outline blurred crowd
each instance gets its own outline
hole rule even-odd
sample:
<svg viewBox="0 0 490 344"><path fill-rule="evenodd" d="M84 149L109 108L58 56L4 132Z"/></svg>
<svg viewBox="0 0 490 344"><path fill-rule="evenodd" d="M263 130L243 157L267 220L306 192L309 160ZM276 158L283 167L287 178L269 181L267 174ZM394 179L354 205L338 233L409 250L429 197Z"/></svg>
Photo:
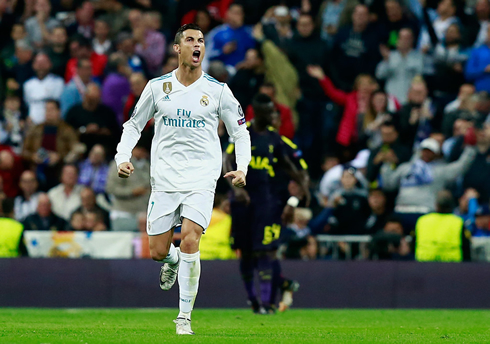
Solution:
<svg viewBox="0 0 490 344"><path fill-rule="evenodd" d="M284 257L314 259L318 256L317 234L373 235L391 243L381 250L375 242L370 251L385 250L378 257L413 260L413 245L409 244L420 216L440 210L437 196L440 191L449 190L442 203L461 219L472 236L490 236L490 0L238 0L85 0L0 0L0 196L3 216L21 222L26 230L144 231L146 210L150 191L149 154L154 125L150 120L132 156L135 172L130 179L118 179L113 158L123 124L128 119L148 80L176 69L179 61L172 48L174 34L181 24L195 22L202 28L206 41L205 71L221 82L227 82L244 109L248 121L253 118L252 98L262 92L273 98L279 120L276 124L279 133L297 144L309 166L313 196L310 208L297 208L285 232ZM216 223L226 223L229 209L221 196L229 191L226 182L218 183L219 200L215 209ZM223 126L218 130L224 147L229 139ZM290 194L299 197L297 189L291 181Z"/></svg>

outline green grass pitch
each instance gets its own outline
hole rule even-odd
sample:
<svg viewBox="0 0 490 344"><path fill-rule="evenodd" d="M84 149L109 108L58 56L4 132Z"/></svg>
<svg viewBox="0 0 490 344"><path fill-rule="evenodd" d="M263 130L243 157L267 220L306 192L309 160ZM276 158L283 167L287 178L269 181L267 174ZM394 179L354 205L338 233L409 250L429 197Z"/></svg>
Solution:
<svg viewBox="0 0 490 344"><path fill-rule="evenodd" d="M0 343L61 343L65 344L124 343L299 343L483 343L490 342L490 311L470 310L317 310L293 309L281 314L271 315L255 315L244 309L196 309L193 313L193 326L196 336L178 337L175 333L175 326L172 321L178 312L173 309L8 309L0 309Z"/></svg>

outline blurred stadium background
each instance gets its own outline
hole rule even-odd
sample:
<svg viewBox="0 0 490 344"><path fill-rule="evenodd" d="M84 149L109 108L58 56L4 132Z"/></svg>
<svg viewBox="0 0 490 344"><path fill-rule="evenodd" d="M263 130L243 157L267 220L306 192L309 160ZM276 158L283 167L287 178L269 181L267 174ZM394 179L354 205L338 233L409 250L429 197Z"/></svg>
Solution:
<svg viewBox="0 0 490 344"><path fill-rule="evenodd" d="M147 81L175 69L179 65L172 49L173 37L180 24L196 22L207 37L204 70L220 82L227 82L244 109L248 121L253 118L252 99L257 93L266 93L274 99L278 116L274 124L281 135L287 138L308 167L312 200L308 207L295 181L283 186L287 195L302 200L281 231L279 257L288 276L300 282L301 288L294 296L294 308L489 308L490 261L490 2L486 0L215 0L0 0L0 258L0 307L82 308L87 307L177 307L177 287L164 296L156 285L158 266L150 261L146 232L146 208L150 192L149 157L153 126L150 120L132 157L137 172L128 180L118 179L113 158L123 124L130 116ZM246 297L239 274L237 254L232 248L229 186L220 179L211 225L201 244L202 272L197 308L246 308ZM453 329L460 325L444 321L462 316L460 324L475 324L476 338L467 327L468 337L427 330L436 339L484 342L488 331L481 323L488 313L440 313L414 324ZM0 311L1 323L20 326L5 342L24 342L19 336L30 328L21 310ZM358 337L334 337L341 342L363 338L390 339L366 332ZM218 129L224 150L229 140L223 126ZM369 328L364 315L356 314L351 320ZM339 315L349 317L344 313L323 313L327 322ZM404 342L428 340L422 337L403 337ZM309 316L291 311L291 320ZM317 332L316 340L329 329L321 327ZM320 66L324 74L307 67ZM393 330L399 323L385 325Z"/></svg>

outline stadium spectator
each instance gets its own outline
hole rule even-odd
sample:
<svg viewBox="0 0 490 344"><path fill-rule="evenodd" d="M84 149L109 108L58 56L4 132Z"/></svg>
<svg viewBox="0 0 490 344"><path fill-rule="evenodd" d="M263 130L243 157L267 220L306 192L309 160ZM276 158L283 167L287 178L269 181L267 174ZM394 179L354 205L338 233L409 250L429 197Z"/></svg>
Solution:
<svg viewBox="0 0 490 344"><path fill-rule="evenodd" d="M222 82L228 82L229 78L229 73L222 61L216 60L213 61L209 63L208 74L216 79L217 81Z"/></svg>
<svg viewBox="0 0 490 344"><path fill-rule="evenodd" d="M132 71L124 55L120 53L115 53L110 56L107 68L108 74L105 79L102 86L102 100L103 104L111 108L116 115L119 124L123 124L123 115L124 103L130 93L130 84L129 79L132 73Z"/></svg>
<svg viewBox="0 0 490 344"><path fill-rule="evenodd" d="M471 232L472 236L477 237L490 237L490 210L488 204L478 206L473 217L468 220L469 224L468 228Z"/></svg>
<svg viewBox="0 0 490 344"><path fill-rule="evenodd" d="M26 32L23 24L17 23L12 26L9 36L7 36L0 38L0 54L2 69L0 76L4 76L8 70L12 68L17 62L16 53L16 47L17 41L23 41L27 42L26 37ZM2 20L0 23L0 30L2 30L1 23L5 23L2 16ZM0 7L2 6L0 3ZM1 42L4 41L4 43Z"/></svg>
<svg viewBox="0 0 490 344"><path fill-rule="evenodd" d="M141 73L132 73L129 79L131 92L128 96L123 110L123 116L122 123L126 122L130 117L134 110L134 108L140 97L148 81L145 76Z"/></svg>
<svg viewBox="0 0 490 344"><path fill-rule="evenodd" d="M326 204L329 199L331 203L331 198L332 194L341 189L341 180L345 166L353 166L356 170L356 177L362 189L367 189L369 184L365 177L361 171L367 168L368 164L369 156L369 151L363 150L357 154L355 159L343 165L338 164L338 158L332 158L333 161L337 163L325 172L320 182L319 190Z"/></svg>
<svg viewBox="0 0 490 344"><path fill-rule="evenodd" d="M420 145L420 151L408 162L402 164L393 170L390 163L384 163L381 169L381 173L383 181L383 188L388 191L399 190L395 205L395 211L403 222L406 231L411 231L415 226L417 219L421 216L434 210L435 198L438 192L444 189L447 183L451 182L466 172L476 156L475 148L468 144L460 158L456 161L450 164L441 161L437 161L436 158L440 153L440 146L439 142L432 138L427 138Z"/></svg>
<svg viewBox="0 0 490 344"><path fill-rule="evenodd" d="M66 65L70 57L68 49L68 38L66 30L63 26L59 26L54 28L51 36L47 53L53 65L52 70L53 74L63 78L65 74Z"/></svg>
<svg viewBox="0 0 490 344"><path fill-rule="evenodd" d="M293 36L292 17L289 8L281 5L279 6L272 7L267 10L262 18L261 23L263 24L264 32L265 36L273 42L282 49L286 48L287 44Z"/></svg>
<svg viewBox="0 0 490 344"><path fill-rule="evenodd" d="M448 190L442 190L437 193L435 208L435 212L423 216L418 219L415 230L415 257L417 261L429 261L458 262L471 260L470 243L471 234L465 229L463 220L452 212L454 207L452 195Z"/></svg>
<svg viewBox="0 0 490 344"><path fill-rule="evenodd" d="M74 211L74 213L80 213L85 216L88 212L93 212L97 213L101 215L106 228L111 228L110 223L109 214L106 210L99 206L96 202L96 195L93 189L89 187L83 187L80 194L81 198L81 206ZM73 217L70 218L73 219Z"/></svg>
<svg viewBox="0 0 490 344"><path fill-rule="evenodd" d="M112 42L109 37L110 33L110 28L109 24L105 18L97 18L94 23L94 37L92 41L92 47L94 52L99 55L107 55L111 51L113 47Z"/></svg>
<svg viewBox="0 0 490 344"><path fill-rule="evenodd" d="M307 226L312 217L312 211L307 208L294 208L294 214L293 221L287 228L285 257L289 259L314 260L316 259L318 252L316 239L311 234L311 229Z"/></svg>
<svg viewBox="0 0 490 344"><path fill-rule="evenodd" d="M273 100L276 110L279 114L278 118L278 127L276 128L281 136L284 136L290 139L294 139L295 129L291 110L288 106L281 104L276 101L276 90L275 86L271 83L266 82L259 87L258 93L265 94L269 96ZM249 105L246 109L245 115L248 122L254 118L254 114L252 105Z"/></svg>
<svg viewBox="0 0 490 344"><path fill-rule="evenodd" d="M26 30L28 34L29 40L33 43L36 48L42 48L49 40L52 31L54 27L59 26L59 22L54 18L50 16L51 9L51 5L49 0L35 0L35 15L26 20L25 23Z"/></svg>
<svg viewBox="0 0 490 344"><path fill-rule="evenodd" d="M392 121L387 121L380 125L381 143L378 147L371 149L367 166L367 172L366 177L369 182L374 182L377 184L382 184L380 173L381 166L385 163L390 164L393 168L409 160L412 154L409 147L400 143L399 139L399 134L394 122Z"/></svg>
<svg viewBox="0 0 490 344"><path fill-rule="evenodd" d="M84 230L89 231L103 231L107 230L107 226L105 224L103 220L103 217L101 213L93 211L88 211L84 216Z"/></svg>
<svg viewBox="0 0 490 344"><path fill-rule="evenodd" d="M148 68L144 59L139 55L135 51L135 42L133 37L130 33L122 32L117 36L116 43L117 52L123 53L126 57L131 68L133 72L140 72L148 77L149 73Z"/></svg>
<svg viewBox="0 0 490 344"><path fill-rule="evenodd" d="M443 41L447 30L449 26L455 23L458 23L458 19L455 15L457 9L455 0L439 0L436 11L426 8L426 2L422 2L421 4L423 8L425 26L423 27L420 38L419 45L423 51L427 51L431 48L435 48L435 40Z"/></svg>
<svg viewBox="0 0 490 344"><path fill-rule="evenodd" d="M432 86L434 97L438 104L438 108L443 108L457 96L460 86L465 83L464 68L469 56L467 51L462 44L462 35L460 25L455 23L449 26L445 34L445 39L437 44L433 53L434 61L435 73Z"/></svg>
<svg viewBox="0 0 490 344"><path fill-rule="evenodd" d="M80 133L80 141L86 145L88 151L96 144L103 144L108 154L112 154L115 150L117 140L120 130L115 114L110 108L101 103L101 92L99 86L94 83L89 83L87 87L82 103L74 106L69 110L65 118L67 123Z"/></svg>
<svg viewBox="0 0 490 344"><path fill-rule="evenodd" d="M66 118L67 112L75 105L82 103L87 87L87 85L91 82L92 78L92 64L89 59L79 59L77 65L77 71L75 75L71 80L66 86L61 95L60 100L60 106L63 119Z"/></svg>
<svg viewBox="0 0 490 344"><path fill-rule="evenodd" d="M428 90L427 85L421 77L417 77L412 80L408 96L408 103L404 105L398 114L400 129L400 139L402 143L410 147L417 146L422 140L428 137L432 129L431 121L434 117L435 109L433 104L430 98L428 98Z"/></svg>
<svg viewBox="0 0 490 344"><path fill-rule="evenodd" d="M487 160L490 153L490 120L483 123L480 120L475 126L475 128L470 128L466 130L466 136L459 136L452 149L450 159L452 161L458 158L463 149L465 139L472 134L473 130L476 137L476 147L477 149L475 159L469 164L466 172L463 178L462 186L464 189L471 188L478 190L480 197L480 201L487 202L490 197L490 180L486 177L490 172L490 161Z"/></svg>
<svg viewBox="0 0 490 344"><path fill-rule="evenodd" d="M396 0L386 0L384 4L386 16L386 21L379 17L383 24L380 28L386 31L388 37L387 46L391 49L395 49L398 47L402 29L409 29L412 33L412 43L417 40L419 32L419 26L415 19L410 17L407 10L403 6L403 2Z"/></svg>
<svg viewBox="0 0 490 344"><path fill-rule="evenodd" d="M414 258L410 245L407 238L404 234L404 230L403 225L399 219L395 216L392 216L388 218L382 230L377 232L373 237L369 247L369 258L375 260L413 260Z"/></svg>
<svg viewBox="0 0 490 344"><path fill-rule="evenodd" d="M53 213L50 198L47 194L41 193L38 198L38 203L37 208L35 213L27 217L23 222L24 230L32 230L45 231L49 230L54 231L63 231L66 227L66 222L61 218L57 216Z"/></svg>
<svg viewBox="0 0 490 344"><path fill-rule="evenodd" d="M200 242L200 248L201 259L206 260L223 260L236 259L236 254L231 248L230 236L231 232L231 227L230 204L228 199L219 194L215 196L215 201L212 213L210 224L205 233L210 235Z"/></svg>
<svg viewBox="0 0 490 344"><path fill-rule="evenodd" d="M62 170L60 179L61 183L48 191L48 195L51 202L54 214L67 221L70 219L70 216L74 210L81 206L81 194L82 186L77 184L78 174L77 168L73 165L65 165Z"/></svg>
<svg viewBox="0 0 490 344"><path fill-rule="evenodd" d="M302 147L306 154L307 159L311 161L310 157L314 157L321 158L323 153L321 147L323 146L320 140L322 134L328 138L329 134L324 128L327 121L327 114L325 110L326 102L326 98L324 93L320 86L307 72L307 66L311 64L320 65L326 65L327 59L326 57L327 53L326 45L316 33L313 19L310 14L301 14L297 21L296 27L297 31L287 44L286 52L290 61L295 68L299 79L299 85L301 97L298 101L297 108L299 119L299 125L297 135L298 142ZM278 101L290 106L295 106L282 101L278 96ZM312 167L314 168L320 164L319 161ZM291 93L289 97L294 99Z"/></svg>
<svg viewBox="0 0 490 344"><path fill-rule="evenodd" d="M64 83L62 78L50 73L52 68L52 64L48 56L44 53L38 53L34 59L32 67L36 74L37 75L24 83L24 98L29 110L29 119L35 124L39 124L45 121L46 99L52 99L59 100L64 89Z"/></svg>
<svg viewBox="0 0 490 344"><path fill-rule="evenodd" d="M12 28L15 25L16 19L13 13L9 13L9 5L7 1L2 1L0 4L0 16L2 19L0 23L0 48L3 49L8 42L8 38L11 34Z"/></svg>
<svg viewBox="0 0 490 344"><path fill-rule="evenodd" d="M85 221L84 214L80 211L74 211L71 216L69 224L67 228L67 231L83 231L85 228Z"/></svg>
<svg viewBox="0 0 490 344"><path fill-rule="evenodd" d="M412 30L404 28L399 31L397 38L396 51L391 51L387 46L381 45L379 50L384 59L378 65L376 69L376 78L387 81L385 87L387 93L394 95L400 103L405 104L406 102L411 80L417 75L422 74L423 70L423 60L420 52L413 49L414 36ZM397 1L391 0L386 3L395 3Z"/></svg>
<svg viewBox="0 0 490 344"><path fill-rule="evenodd" d="M70 36L77 34L87 39L91 39L93 35L94 27L94 7L91 1L84 1L79 3L75 11L75 20L72 24L67 27L67 31Z"/></svg>
<svg viewBox="0 0 490 344"><path fill-rule="evenodd" d="M358 181L356 175L357 169L351 166L345 166L341 178L341 188L337 191L333 193L329 201L330 206L334 208L332 215L329 219L330 229L330 234L366 234L365 226L370 213L366 189L357 187Z"/></svg>
<svg viewBox="0 0 490 344"><path fill-rule="evenodd" d="M79 170L79 175L78 182L80 185L84 185L93 189L96 194L105 192L106 181L107 181L109 167L106 162L106 153L104 147L99 144L95 144L92 148L87 159L80 163Z"/></svg>
<svg viewBox="0 0 490 344"><path fill-rule="evenodd" d="M375 148L382 144L382 140L380 127L384 122L393 120L393 115L390 104L390 97L383 90L378 90L373 92L370 98L368 106L362 119L362 130L360 133L360 142L365 143L369 149ZM396 107L396 102L392 104Z"/></svg>
<svg viewBox="0 0 490 344"><path fill-rule="evenodd" d="M70 82L71 80L77 73L78 60L83 59L89 59L92 65L92 76L100 81L103 76L106 65L108 59L106 55L101 55L97 54L92 50L92 46L90 40L81 37L77 38L78 47L76 51L76 56L72 57L67 63L64 77L66 83Z"/></svg>
<svg viewBox="0 0 490 344"><path fill-rule="evenodd" d="M370 234L374 234L379 231L383 229L391 213L388 208L386 196L382 190L383 189L370 189L368 196L368 202L370 209L371 213L366 222L366 233Z"/></svg>
<svg viewBox="0 0 490 344"><path fill-rule="evenodd" d="M112 201L112 208L110 214L112 229L116 231L122 231L135 230L137 227L137 214L147 210L149 196L150 194L150 176L149 178L150 164L148 158L148 151L140 146L136 146L133 151L132 162L135 167L135 171L130 178L124 179L117 177L117 165L113 161L109 168L106 190Z"/></svg>
<svg viewBox="0 0 490 344"><path fill-rule="evenodd" d="M468 112L474 112L478 98L480 98L478 95L474 96L475 90L474 85L468 84L464 84L460 86L458 96L444 108L444 113L441 128L442 133L448 138L452 136L455 121L458 119L463 117L463 114L468 114Z"/></svg>
<svg viewBox="0 0 490 344"><path fill-rule="evenodd" d="M488 24L490 20L490 4L488 0L477 0L475 6L475 14L473 18L478 24L478 30L474 44L474 48L486 43L487 38Z"/></svg>
<svg viewBox="0 0 490 344"><path fill-rule="evenodd" d="M22 153L22 158L32 169L36 169L38 176L40 177L43 188L51 188L57 184L57 177L63 162L73 162L85 148L79 145L77 135L73 128L60 119L60 114L59 103L54 100L46 100L46 117L44 122L33 127L27 132Z"/></svg>
<svg viewBox="0 0 490 344"><path fill-rule="evenodd" d="M28 170L23 172L20 178L20 184L21 194L15 198L14 203L14 207L15 219L21 222L25 220L28 216L36 212L38 201L39 193L37 192L38 184L35 173Z"/></svg>
<svg viewBox="0 0 490 344"><path fill-rule="evenodd" d="M381 59L379 48L379 43L384 43L385 39L373 24L369 24L369 11L367 6L359 3L354 9L352 16L352 24L347 26L341 27L335 38L330 56L332 57L330 61L332 78L337 87L345 91L351 91L357 77L361 74L365 74L374 75L376 66Z"/></svg>
<svg viewBox="0 0 490 344"><path fill-rule="evenodd" d="M308 73L318 80L326 95L339 105L344 107L342 117L336 137L337 143L345 148L351 148L358 143L360 133L357 125L362 117L367 112L372 93L379 87L376 81L369 75L365 74L361 74L357 76L354 86L354 91L347 93L335 87L330 79L324 73L320 66L308 66Z"/></svg>
<svg viewBox="0 0 490 344"><path fill-rule="evenodd" d="M244 26L244 13L243 6L238 3L231 4L226 13L225 23L215 28L210 34L211 36L210 49L208 53L210 60L217 59L225 63L226 66L234 67L240 62L244 60L246 53L249 49L254 47L255 43L251 34L251 28L247 26Z"/></svg>
<svg viewBox="0 0 490 344"><path fill-rule="evenodd" d="M334 38L338 31L339 27L341 14L343 13L347 0L333 0L331 1L324 1L321 8L319 13L321 26L321 38L326 41L331 45L333 42Z"/></svg>
<svg viewBox="0 0 490 344"><path fill-rule="evenodd" d="M152 22L149 20L148 15L144 15L132 29L132 32L135 43L135 52L145 60L149 74L156 77L159 72L165 56L166 46L166 41L164 35L151 27Z"/></svg>
<svg viewBox="0 0 490 344"><path fill-rule="evenodd" d="M490 53L489 55L490 47L490 36L488 33L490 30L490 24L487 27L487 37L484 44L472 50L465 69L465 76L468 81L473 82L477 91L483 91L490 92Z"/></svg>
<svg viewBox="0 0 490 344"><path fill-rule="evenodd" d="M130 10L126 7L118 0L105 0L101 5L102 9L107 12L106 15L107 20L111 29L111 36L115 36L124 29L128 27L129 23L128 17Z"/></svg>
<svg viewBox="0 0 490 344"><path fill-rule="evenodd" d="M23 233L24 227L21 223L14 219L14 208L12 199L3 199L1 208L2 212L0 216L0 258L12 258L27 254L23 240Z"/></svg>
<svg viewBox="0 0 490 344"><path fill-rule="evenodd" d="M4 147L0 147L0 177L3 183L3 191L7 197L12 198L16 197L20 193L19 184L20 176L23 170L22 162L21 158L14 153L11 148L7 146L2 146Z"/></svg>
<svg viewBox="0 0 490 344"><path fill-rule="evenodd" d="M251 105L252 98L256 95L265 78L265 73L264 58L262 55L261 51L255 48L249 48L245 55L245 59L236 65L236 74L230 79L229 86L235 96L243 108L246 109Z"/></svg>
<svg viewBox="0 0 490 344"><path fill-rule="evenodd" d="M21 102L19 97L14 93L6 96L4 102L3 111L0 116L0 144L10 146L17 155L21 153L24 136L25 122L25 118L21 112Z"/></svg>
<svg viewBox="0 0 490 344"><path fill-rule="evenodd" d="M34 49L26 39L20 39L15 42L15 56L13 56L11 65L6 65L7 60L4 60L4 72L2 73L7 81L6 86L6 91L22 93L25 82L30 79L35 75L32 65L32 61Z"/></svg>

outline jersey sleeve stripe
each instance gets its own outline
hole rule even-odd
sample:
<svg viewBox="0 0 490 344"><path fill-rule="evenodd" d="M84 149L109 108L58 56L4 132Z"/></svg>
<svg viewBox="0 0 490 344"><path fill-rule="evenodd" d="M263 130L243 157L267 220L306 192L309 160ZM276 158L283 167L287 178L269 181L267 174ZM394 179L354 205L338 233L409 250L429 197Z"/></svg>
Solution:
<svg viewBox="0 0 490 344"><path fill-rule="evenodd" d="M298 148L296 144L295 144L288 138L284 136L281 136L281 138L283 141L284 142L289 146L294 149L297 149Z"/></svg>

